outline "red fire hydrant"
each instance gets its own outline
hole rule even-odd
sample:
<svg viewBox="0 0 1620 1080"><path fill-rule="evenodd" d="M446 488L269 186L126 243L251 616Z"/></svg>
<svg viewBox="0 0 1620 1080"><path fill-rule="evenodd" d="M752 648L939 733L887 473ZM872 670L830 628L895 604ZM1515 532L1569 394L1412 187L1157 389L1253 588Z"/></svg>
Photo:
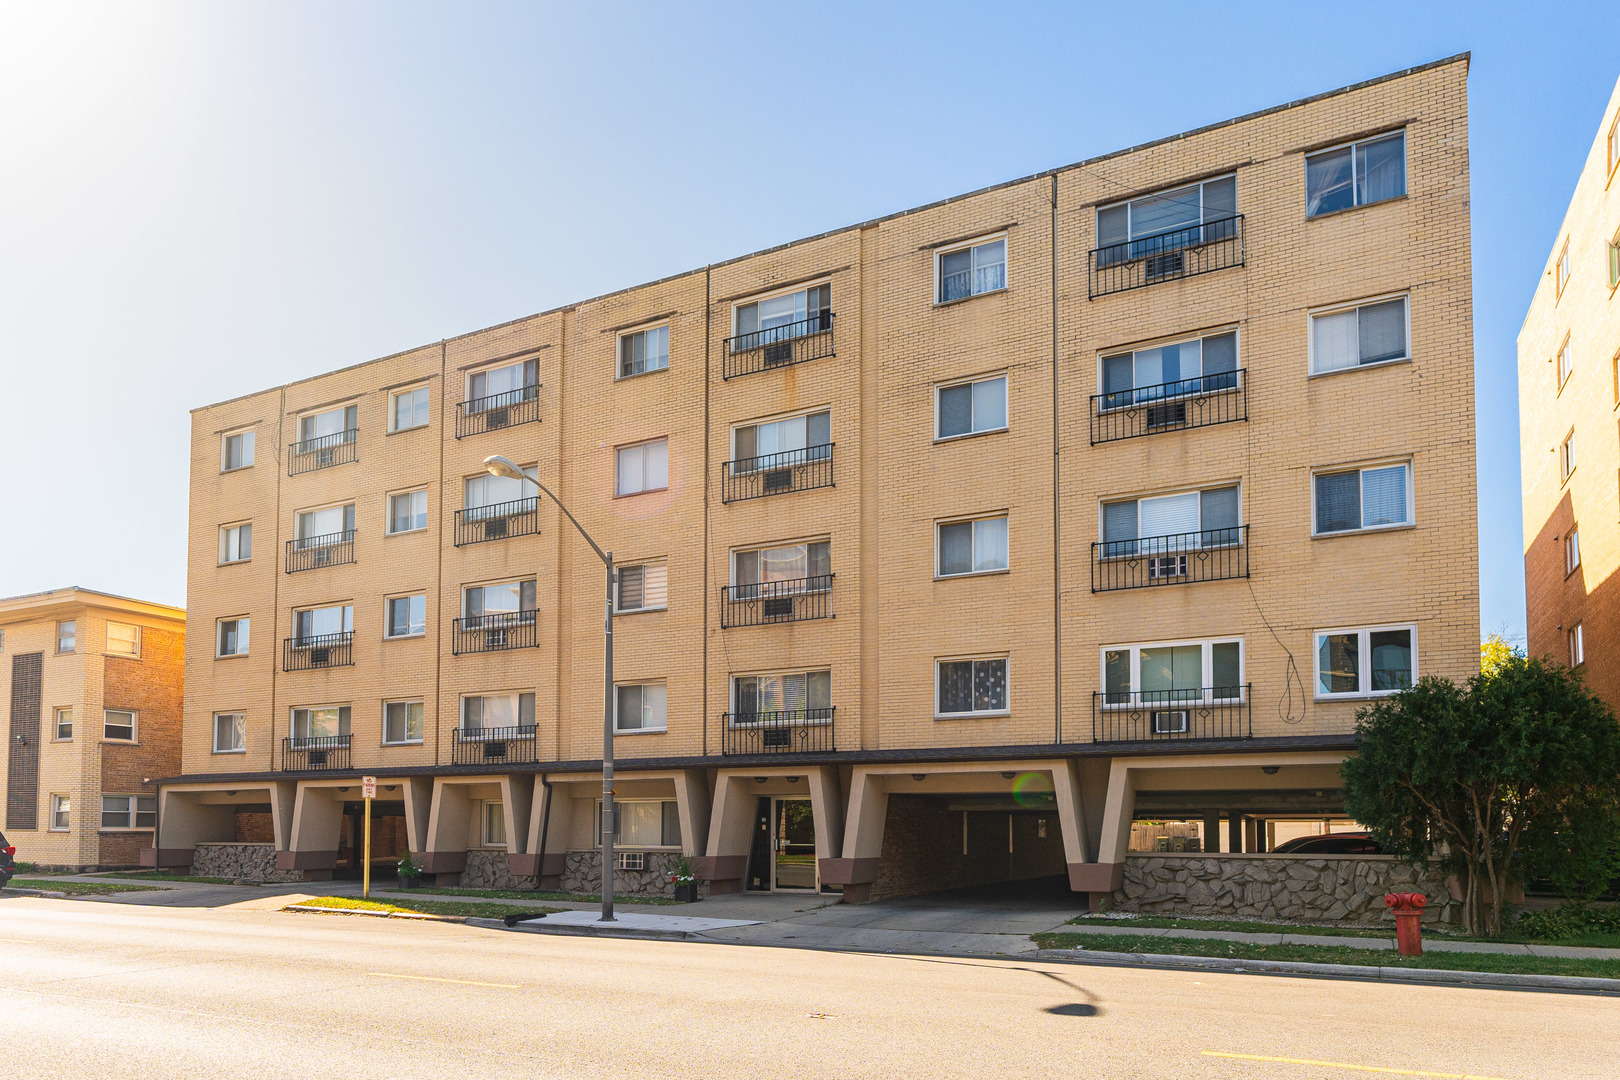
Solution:
<svg viewBox="0 0 1620 1080"><path fill-rule="evenodd" d="M1394 911L1397 933L1397 951L1402 956L1421 956L1423 951L1420 918L1427 901L1424 893L1391 893L1385 895L1385 904Z"/></svg>

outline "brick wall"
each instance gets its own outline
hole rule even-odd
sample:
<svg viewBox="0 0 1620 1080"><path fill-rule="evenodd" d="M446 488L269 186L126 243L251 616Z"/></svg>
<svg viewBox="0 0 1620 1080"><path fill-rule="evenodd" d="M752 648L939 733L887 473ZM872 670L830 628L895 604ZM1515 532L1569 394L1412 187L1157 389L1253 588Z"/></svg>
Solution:
<svg viewBox="0 0 1620 1080"><path fill-rule="evenodd" d="M966 811L966 845L964 854L963 811L949 811L946 798L912 795L890 795L879 874L871 889L872 900L910 896L995 882L1019 880L1062 874L1067 871L1055 810L1048 817L1027 812Z"/></svg>

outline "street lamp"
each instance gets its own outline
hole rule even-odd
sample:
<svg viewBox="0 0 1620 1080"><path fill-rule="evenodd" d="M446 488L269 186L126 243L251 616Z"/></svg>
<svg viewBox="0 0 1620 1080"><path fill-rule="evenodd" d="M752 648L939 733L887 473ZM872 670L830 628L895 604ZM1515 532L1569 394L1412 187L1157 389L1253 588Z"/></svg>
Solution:
<svg viewBox="0 0 1620 1080"><path fill-rule="evenodd" d="M531 483L551 498L606 566L606 602L604 623L605 661L602 772L601 846L602 854L602 906L600 922L613 922L614 835L613 783L614 779L614 740L613 623L614 573L612 553L604 551L590 536L556 495L505 456L491 455L482 463L489 474ZM543 850L539 856L543 868L545 854Z"/></svg>

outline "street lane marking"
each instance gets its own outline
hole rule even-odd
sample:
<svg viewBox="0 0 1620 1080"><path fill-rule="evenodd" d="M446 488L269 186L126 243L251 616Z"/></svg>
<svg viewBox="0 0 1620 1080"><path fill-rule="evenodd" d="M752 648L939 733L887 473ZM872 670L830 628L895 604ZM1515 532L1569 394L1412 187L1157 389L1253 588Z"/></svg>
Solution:
<svg viewBox="0 0 1620 1080"><path fill-rule="evenodd" d="M1201 1055L1221 1058L1293 1064L1404 1076L1432 1078L1436 1080L1503 1080L1503 1078L1487 1077L1470 1074L1444 1073L1369 1066L1314 1060L1203 1050Z"/></svg>
<svg viewBox="0 0 1620 1080"><path fill-rule="evenodd" d="M452 984L496 988L516 989L520 988L520 984L509 984L461 980L413 975L409 975L382 973L365 973L370 977L423 981Z"/></svg>

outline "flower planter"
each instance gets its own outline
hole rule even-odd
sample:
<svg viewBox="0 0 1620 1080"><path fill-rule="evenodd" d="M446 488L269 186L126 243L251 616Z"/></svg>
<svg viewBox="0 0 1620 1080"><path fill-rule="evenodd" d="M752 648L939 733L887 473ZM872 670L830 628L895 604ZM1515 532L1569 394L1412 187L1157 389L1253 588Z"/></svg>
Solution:
<svg viewBox="0 0 1620 1080"><path fill-rule="evenodd" d="M400 876L397 880L397 887L401 890L410 890L416 887L418 878L412 877Z"/></svg>
<svg viewBox="0 0 1620 1080"><path fill-rule="evenodd" d="M698 885L696 881L685 883L676 883L674 891L676 901L686 903L696 902L698 898Z"/></svg>

